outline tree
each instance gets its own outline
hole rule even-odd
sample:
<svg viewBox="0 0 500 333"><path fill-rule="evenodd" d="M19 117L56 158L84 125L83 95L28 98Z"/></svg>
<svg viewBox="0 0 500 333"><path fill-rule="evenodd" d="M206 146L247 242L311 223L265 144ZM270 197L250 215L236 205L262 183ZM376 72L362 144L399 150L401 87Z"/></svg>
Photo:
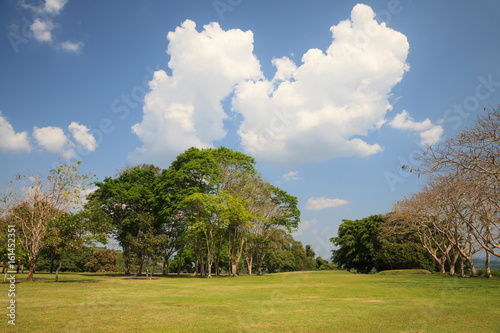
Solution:
<svg viewBox="0 0 500 333"><path fill-rule="evenodd" d="M374 257L380 245L378 238L378 234L382 227L383 219L382 215L373 215L360 220L344 220L339 227L337 237L333 237L329 240L339 249L332 251L332 261L339 267L349 270L353 269L361 273L370 273L375 266Z"/></svg>
<svg viewBox="0 0 500 333"><path fill-rule="evenodd" d="M103 182L96 182L98 188L90 197L96 212L102 212L112 220L113 232L123 250L123 254L125 262L125 275L130 275L130 266L133 261L137 266L136 275L141 275L144 259L155 254L156 249L146 242L157 235L157 231L161 229L160 225L162 221L158 217L156 209L155 211L156 200L154 188L160 169L152 165L139 165L141 166L130 167L120 172L116 178L106 177Z"/></svg>
<svg viewBox="0 0 500 333"><path fill-rule="evenodd" d="M14 181L10 182L0 199L1 207L0 211L4 218L8 218L11 223L15 224L20 233L20 241L23 248L28 252L29 260L29 271L27 279L32 281L35 269L37 256L45 246L50 224L62 214L78 207L81 203L82 197L91 181L90 174L78 174L79 162L67 164L62 164L56 169L50 171L50 175L45 178L40 175L31 177L17 175Z"/></svg>
<svg viewBox="0 0 500 333"><path fill-rule="evenodd" d="M445 174L461 179L469 184L468 188L476 197L467 205L468 209L475 210L478 214L474 220L463 220L471 229L477 241L488 254L500 257L500 219L498 218L500 210L500 166L499 162L500 154L500 105L495 108L485 109L485 114L481 115L468 127L460 131L455 137L451 137L441 144L429 147L419 155L421 166L418 171L421 174Z"/></svg>
<svg viewBox="0 0 500 333"><path fill-rule="evenodd" d="M96 249L93 253L91 260L85 264L85 267L92 272L104 271L105 272L118 272L118 255L116 251L109 249Z"/></svg>

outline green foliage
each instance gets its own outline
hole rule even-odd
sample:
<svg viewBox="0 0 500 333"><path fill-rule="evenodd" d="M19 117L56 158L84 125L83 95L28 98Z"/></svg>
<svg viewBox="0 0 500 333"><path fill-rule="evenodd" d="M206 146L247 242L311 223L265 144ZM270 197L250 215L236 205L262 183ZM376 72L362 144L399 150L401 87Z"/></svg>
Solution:
<svg viewBox="0 0 500 333"><path fill-rule="evenodd" d="M343 220L343 222L339 227L338 236L330 239L333 244L340 248L332 251L332 259L335 264L340 267L349 270L353 269L361 273L370 273L375 266L374 257L380 246L380 243L377 237L382 227L383 218L382 215L373 215L363 219L354 221L348 220Z"/></svg>
<svg viewBox="0 0 500 333"><path fill-rule="evenodd" d="M421 268L426 270L433 271L436 269L436 264L434 260L424 248L420 244L412 242L400 243L390 242L384 239L381 242L380 247L373 257L375 266L378 271L393 269L404 269Z"/></svg>
<svg viewBox="0 0 500 333"><path fill-rule="evenodd" d="M335 264L331 263L326 263L328 264L323 264L317 269L320 270L337 270L338 268Z"/></svg>
<svg viewBox="0 0 500 333"><path fill-rule="evenodd" d="M89 262L84 265L89 271L94 272L100 271L111 272L118 272L119 268L118 267L118 255L116 251L109 249L98 249L93 252L92 257Z"/></svg>

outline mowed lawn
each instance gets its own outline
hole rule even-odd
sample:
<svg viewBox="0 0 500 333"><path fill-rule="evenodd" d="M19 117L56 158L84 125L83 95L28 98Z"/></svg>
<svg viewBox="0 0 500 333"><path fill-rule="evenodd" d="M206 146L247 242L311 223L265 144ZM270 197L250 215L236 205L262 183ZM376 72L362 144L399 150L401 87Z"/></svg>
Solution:
<svg viewBox="0 0 500 333"><path fill-rule="evenodd" d="M369 275L353 274L342 271L318 271L273 274L258 276L223 277L211 279L194 278L187 275L163 277L158 275L152 279L85 273L62 273L59 283L54 283L51 274L35 274L36 281L32 283L25 282L26 274L19 275L16 287L16 327L7 324L7 285L1 285L3 315L0 331L5 332L258 332L264 331L295 332L500 332L500 279L462 278L434 275L391 275L383 274Z"/></svg>

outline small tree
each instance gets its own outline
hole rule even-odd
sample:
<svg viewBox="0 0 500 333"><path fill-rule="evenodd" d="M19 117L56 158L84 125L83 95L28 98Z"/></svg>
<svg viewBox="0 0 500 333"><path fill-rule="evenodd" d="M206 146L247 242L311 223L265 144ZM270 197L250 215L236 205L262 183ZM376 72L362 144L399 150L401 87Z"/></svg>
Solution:
<svg viewBox="0 0 500 333"><path fill-rule="evenodd" d="M95 250L91 259L85 266L89 271L94 272L100 271L111 272L119 272L118 265L118 255L116 251L109 249L98 249Z"/></svg>
<svg viewBox="0 0 500 333"><path fill-rule="evenodd" d="M50 224L64 212L68 212L81 205L82 198L88 186L92 181L89 174L81 174L77 173L80 162L62 164L56 169L50 171L50 175L45 178L40 175L29 177L19 175L7 185L0 199L0 213L14 224L20 233L20 241L23 248L28 252L29 260L29 273L27 279L32 281L35 269L37 256L46 244L46 239L48 235Z"/></svg>

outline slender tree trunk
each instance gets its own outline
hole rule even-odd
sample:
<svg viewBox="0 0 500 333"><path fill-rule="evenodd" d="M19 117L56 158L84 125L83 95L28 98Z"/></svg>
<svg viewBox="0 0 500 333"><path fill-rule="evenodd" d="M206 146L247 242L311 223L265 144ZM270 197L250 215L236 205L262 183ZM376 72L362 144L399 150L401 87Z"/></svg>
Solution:
<svg viewBox="0 0 500 333"><path fill-rule="evenodd" d="M460 275L461 277L465 277L464 264L464 260L461 256L460 259Z"/></svg>
<svg viewBox="0 0 500 333"><path fill-rule="evenodd" d="M24 264L19 265L21 266L21 274L25 273L24 272Z"/></svg>
<svg viewBox="0 0 500 333"><path fill-rule="evenodd" d="M178 270L177 274L180 275L181 271L182 259L183 249L184 247L182 246L180 250L180 252L178 262Z"/></svg>
<svg viewBox="0 0 500 333"><path fill-rule="evenodd" d="M265 253L263 254L257 258L257 275L262 275L262 264L265 257Z"/></svg>
<svg viewBox="0 0 500 333"><path fill-rule="evenodd" d="M146 279L149 280L149 265L146 265Z"/></svg>
<svg viewBox="0 0 500 333"><path fill-rule="evenodd" d="M199 264L198 247L196 243L195 248L195 271L193 275L196 276L198 275Z"/></svg>
<svg viewBox="0 0 500 333"><path fill-rule="evenodd" d="M64 253L61 258L55 273L55 282L58 282L58 275L60 270L62 266L63 261L66 255L65 253Z"/></svg>
<svg viewBox="0 0 500 333"><path fill-rule="evenodd" d="M7 269L4 269L4 274L3 283L5 284L7 280L7 278L8 272L7 274L8 270ZM5 268L5 266L3 267Z"/></svg>
<svg viewBox="0 0 500 333"><path fill-rule="evenodd" d="M35 258L31 258L29 264L29 270L27 280L29 281L33 281L33 277L35 270L36 262Z"/></svg>
<svg viewBox="0 0 500 333"><path fill-rule="evenodd" d="M491 278L492 274L491 276L490 259L490 254L487 250L486 252L486 260L485 264L486 272L486 276L487 278Z"/></svg>
<svg viewBox="0 0 500 333"><path fill-rule="evenodd" d="M476 278L477 274L472 258L472 256L471 256L467 258L467 260L469 263L471 271L471 276Z"/></svg>
<svg viewBox="0 0 500 333"><path fill-rule="evenodd" d="M253 257L251 257L249 258L246 254L245 258L247 266L247 273L248 275L252 275L252 271Z"/></svg>
<svg viewBox="0 0 500 333"><path fill-rule="evenodd" d="M162 275L168 275L168 271L169 261L167 257L165 257L165 259L163 263L163 270Z"/></svg>
<svg viewBox="0 0 500 333"><path fill-rule="evenodd" d="M129 276L130 274L130 262L126 261L125 262L125 268L124 275Z"/></svg>
<svg viewBox="0 0 500 333"><path fill-rule="evenodd" d="M220 255L222 243L222 232L219 236L219 241L216 258L215 261L215 272L216 276L220 276L219 261L220 263Z"/></svg>
<svg viewBox="0 0 500 333"><path fill-rule="evenodd" d="M202 278L205 277L205 263L203 254L201 250L201 248L199 252L200 258L200 275Z"/></svg>

